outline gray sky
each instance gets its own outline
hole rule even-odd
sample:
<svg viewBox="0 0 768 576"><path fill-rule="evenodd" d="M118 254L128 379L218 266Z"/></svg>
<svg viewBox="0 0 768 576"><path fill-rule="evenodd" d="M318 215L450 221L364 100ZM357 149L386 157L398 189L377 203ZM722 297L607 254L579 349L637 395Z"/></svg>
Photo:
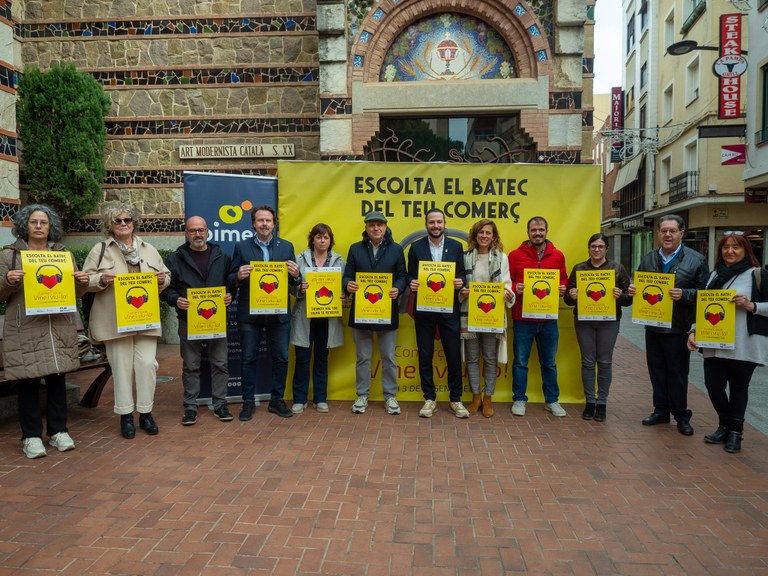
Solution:
<svg viewBox="0 0 768 576"><path fill-rule="evenodd" d="M622 31L623 27L622 20L623 15L622 4L621 0L598 0L595 9L595 65L594 94L610 93L611 87L621 86L623 58L624 52L622 48Z"/></svg>

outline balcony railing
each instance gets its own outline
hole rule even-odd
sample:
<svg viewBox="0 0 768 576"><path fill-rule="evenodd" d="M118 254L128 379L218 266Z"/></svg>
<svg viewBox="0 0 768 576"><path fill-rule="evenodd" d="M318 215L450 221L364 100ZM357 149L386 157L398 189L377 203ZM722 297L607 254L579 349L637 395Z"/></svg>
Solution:
<svg viewBox="0 0 768 576"><path fill-rule="evenodd" d="M681 201L698 195L698 171L688 171L669 179L669 203Z"/></svg>

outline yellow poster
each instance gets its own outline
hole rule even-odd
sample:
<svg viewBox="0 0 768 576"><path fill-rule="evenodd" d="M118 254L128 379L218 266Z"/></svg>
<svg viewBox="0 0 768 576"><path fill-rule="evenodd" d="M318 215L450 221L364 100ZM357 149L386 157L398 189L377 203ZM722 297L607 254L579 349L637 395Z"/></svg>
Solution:
<svg viewBox="0 0 768 576"><path fill-rule="evenodd" d="M636 271L634 278L634 283L636 287L636 293L633 299L632 312L632 323L657 327L671 328L673 308L673 302L668 292L674 285L674 274L666 273L656 273Z"/></svg>
<svg viewBox="0 0 768 576"><path fill-rule="evenodd" d="M354 303L355 321L360 324L373 324L386 325L391 323L392 309L392 301L389 295L392 288L392 273L356 273L355 280L359 290L353 295Z"/></svg>
<svg viewBox="0 0 768 576"><path fill-rule="evenodd" d="M280 234L298 246L305 246L308 232L319 222L329 225L334 233L334 250L346 256L351 245L360 241L364 226L363 217L372 210L381 211L387 219L393 242L400 245L407 255L412 243L425 236L425 213L434 206L443 210L446 218L446 236L466 244L467 232L481 217L494 220L507 253L527 239L526 223L532 216L544 216L548 222L548 237L564 254L568 264L584 260L584 249L591 235L600 230L600 167L592 165L444 163L325 162L281 161L278 166ZM399 401L423 402L418 373L418 356L413 319L403 297L400 302L397 336L396 361ZM355 400L356 353L351 332L345 319L345 346L330 350L328 398L332 400ZM566 373L580 374L581 358L573 326L573 313L560 313L558 320L560 342L557 358L558 368ZM437 401L442 402L449 399L445 355L440 342L436 340L434 362ZM541 375L535 349L530 360L528 395L531 402L543 402ZM498 384L494 398L501 402L512 401L511 364L499 366ZM560 385L560 402L584 402L583 389L580 379L563 379ZM375 344L371 365L371 401L381 400L381 361ZM317 190L318 182L322 182L322 199L308 209L307 190ZM392 310L387 288L382 286L387 318ZM355 296L355 306L365 302L363 287ZM464 400L472 398L467 381ZM512 356L510 337L508 352Z"/></svg>
<svg viewBox="0 0 768 576"><path fill-rule="evenodd" d="M286 262L271 262L253 261L249 263L253 268L250 275L250 314L255 315L282 314L287 313L288 307L288 275Z"/></svg>
<svg viewBox="0 0 768 576"><path fill-rule="evenodd" d="M524 275L525 292L523 296L522 309L522 317L528 319L558 319L560 271L556 269L529 269L525 268Z"/></svg>
<svg viewBox="0 0 768 576"><path fill-rule="evenodd" d="M576 278L576 286L578 291L577 304L577 311L578 319L584 321L588 320L607 321L616 320L616 299L613 294L615 283L616 274L614 270L595 270L593 271L578 271Z"/></svg>
<svg viewBox="0 0 768 576"><path fill-rule="evenodd" d="M53 314L74 312L77 310L74 277L74 269L70 253L63 251L36 251L20 250L22 267L25 273L25 279L23 286L26 311L27 315Z"/></svg>
<svg viewBox="0 0 768 576"><path fill-rule="evenodd" d="M342 295L341 280L342 270L338 267L315 268L311 267L306 270L306 280L309 286L305 294L307 315L308 318L342 317Z"/></svg>
<svg viewBox="0 0 768 576"><path fill-rule="evenodd" d="M505 302L504 297L505 290L503 282L471 282L469 286L468 327L469 332L504 333Z"/></svg>
<svg viewBox="0 0 768 576"><path fill-rule="evenodd" d="M161 326L160 318L159 297L157 278L153 272L117 274L114 280L116 318L117 322L117 333L123 333L157 328Z"/></svg>
<svg viewBox="0 0 768 576"><path fill-rule="evenodd" d="M731 300L736 294L736 290L698 290L697 294L696 317L696 328L695 339L699 347L721 349L735 349L735 328L736 306Z"/></svg>
<svg viewBox="0 0 768 576"><path fill-rule="evenodd" d="M187 315L187 340L200 340L220 338L226 337L226 320L227 312L224 300L226 293L225 287L189 288L186 293L190 304Z"/></svg>
<svg viewBox="0 0 768 576"><path fill-rule="evenodd" d="M448 313L452 312L454 307L454 297L455 291L453 282L455 275L456 262L442 262L420 261L418 275L419 288L416 297L416 311Z"/></svg>

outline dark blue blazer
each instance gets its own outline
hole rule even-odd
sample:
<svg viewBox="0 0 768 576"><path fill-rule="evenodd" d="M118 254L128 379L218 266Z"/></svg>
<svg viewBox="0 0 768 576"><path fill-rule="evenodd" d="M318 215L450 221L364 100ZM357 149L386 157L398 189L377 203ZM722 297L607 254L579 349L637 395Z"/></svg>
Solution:
<svg viewBox="0 0 768 576"><path fill-rule="evenodd" d="M265 323L277 320L282 323L291 321L290 301L287 313L275 315L251 315L249 311L250 289L250 277L246 277L242 282L237 279L237 272L240 266L248 264L252 261L264 261L262 248L256 245L254 238L249 238L239 242L235 247L228 279L229 285L237 289L237 317L238 323L248 322L253 323ZM295 261L294 249L292 243L274 235L269 245L270 261ZM289 275L289 284L299 284L301 279L295 279Z"/></svg>
<svg viewBox="0 0 768 576"><path fill-rule="evenodd" d="M424 237L411 245L408 256L408 269L407 284L410 285L411 280L418 280L418 274L419 262L424 261L432 261L428 237ZM460 242L447 237L445 239L442 262L456 262L455 276L462 280L463 284L466 285L466 275L464 263L463 248ZM454 290L454 313L458 315L460 312L460 304L458 298L459 290ZM417 316L420 312L414 311ZM424 288L420 286L420 290Z"/></svg>

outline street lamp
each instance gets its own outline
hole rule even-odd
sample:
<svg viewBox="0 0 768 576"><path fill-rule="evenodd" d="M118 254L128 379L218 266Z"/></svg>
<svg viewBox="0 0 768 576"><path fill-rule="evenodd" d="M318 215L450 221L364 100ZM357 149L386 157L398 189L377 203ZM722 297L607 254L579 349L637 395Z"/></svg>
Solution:
<svg viewBox="0 0 768 576"><path fill-rule="evenodd" d="M673 56L679 56L687 54L695 50L714 51L719 51L719 47L707 46L700 46L696 40L683 40L672 44L667 47L667 53ZM745 49L739 52L743 55L747 55L748 53Z"/></svg>

